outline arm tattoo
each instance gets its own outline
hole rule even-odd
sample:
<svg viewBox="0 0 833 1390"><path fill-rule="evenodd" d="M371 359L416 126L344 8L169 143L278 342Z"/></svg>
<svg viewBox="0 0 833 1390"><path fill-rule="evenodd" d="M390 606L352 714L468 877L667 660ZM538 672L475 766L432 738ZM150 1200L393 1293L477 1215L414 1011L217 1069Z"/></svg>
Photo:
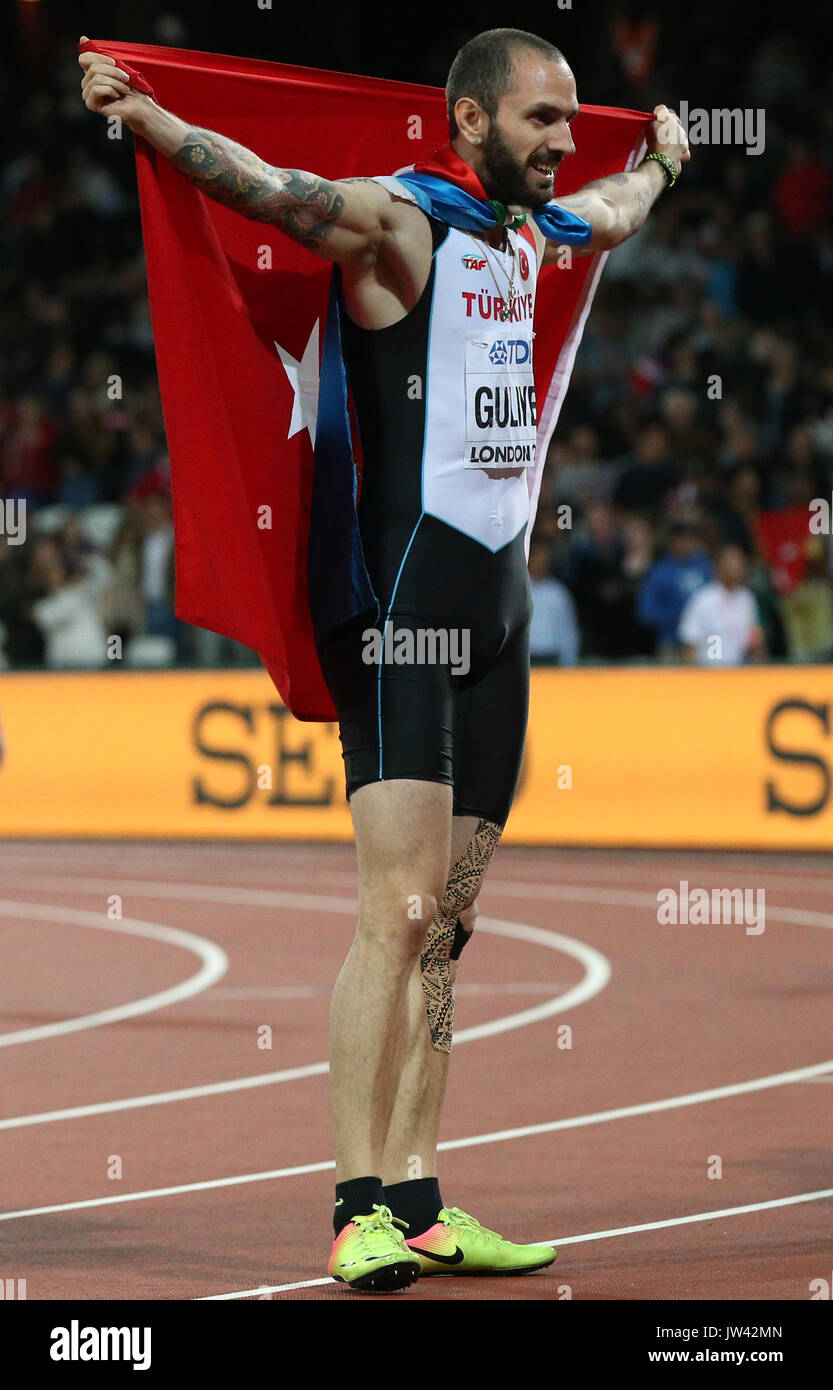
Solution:
<svg viewBox="0 0 833 1390"><path fill-rule="evenodd" d="M301 170L275 168L235 141L206 130L195 128L189 130L180 148L170 161L208 196L254 220L273 223L304 247L315 250L328 237L344 208L344 199L329 180Z"/></svg>
<svg viewBox="0 0 833 1390"><path fill-rule="evenodd" d="M587 184L571 200L572 207L580 216L592 211L593 195L600 196L617 208L617 212L626 219L629 228L628 235L642 225L660 189L653 191L645 186L644 179L638 176L642 166L635 170L613 174Z"/></svg>

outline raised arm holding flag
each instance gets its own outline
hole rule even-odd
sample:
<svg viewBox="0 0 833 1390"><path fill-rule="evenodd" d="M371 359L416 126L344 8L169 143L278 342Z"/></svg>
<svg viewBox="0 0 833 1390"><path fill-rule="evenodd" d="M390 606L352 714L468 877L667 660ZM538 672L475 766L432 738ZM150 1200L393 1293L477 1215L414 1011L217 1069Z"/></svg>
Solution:
<svg viewBox="0 0 833 1390"><path fill-rule="evenodd" d="M173 471L179 615L246 642L260 653L290 708L303 719L338 716L358 854L361 908L356 937L335 988L331 1014L331 1080L337 1179L331 1275L358 1289L399 1289L422 1274L527 1272L552 1263L551 1246L513 1244L442 1201L436 1173L436 1141L451 1043L456 962L474 927L477 895L511 806L521 766L528 700L530 595L525 555L546 454L605 253L633 234L689 156L675 115L579 108L574 77L561 52L535 35L507 29L480 34L463 47L451 67L445 101L432 89L203 54L81 39L82 93L89 109L120 118L135 134L154 338ZM576 170L571 192L555 197L556 176L566 155Z"/></svg>

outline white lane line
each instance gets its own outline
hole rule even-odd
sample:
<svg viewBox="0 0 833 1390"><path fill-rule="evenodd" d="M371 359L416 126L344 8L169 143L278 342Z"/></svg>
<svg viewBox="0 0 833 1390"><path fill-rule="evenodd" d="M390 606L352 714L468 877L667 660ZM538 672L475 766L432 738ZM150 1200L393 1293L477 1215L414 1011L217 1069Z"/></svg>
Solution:
<svg viewBox="0 0 833 1390"><path fill-rule="evenodd" d="M329 1277L325 1277L276 1286L262 1286L256 1289L200 1297L192 1301L223 1301L251 1297L258 1297L263 1298L270 1297L274 1293L286 1292L298 1289L330 1285L335 1285L336 1281Z"/></svg>
<svg viewBox="0 0 833 1390"><path fill-rule="evenodd" d="M0 1222L15 1220L28 1217L80 1210L222 1188L330 1170L336 1168L333 1160L314 1164L308 1164L254 1174L215 1179L105 1197L80 1200L0 1213Z"/></svg>
<svg viewBox="0 0 833 1390"><path fill-rule="evenodd" d="M505 880L487 881L487 886L502 894L526 898L537 898L559 902L592 903L617 907L649 908L655 912L657 907L657 894L653 893L596 888L569 884L534 884ZM766 905L767 924L771 921L797 925L816 926L833 929L833 913ZM681 928L668 928L675 931Z"/></svg>
<svg viewBox="0 0 833 1390"><path fill-rule="evenodd" d="M585 943L550 930L510 921L480 916L477 929L489 934L508 937L560 951L575 958L584 968L584 978L565 993L523 1011L455 1032L454 1046L492 1036L537 1022L576 1007L594 997L608 984L611 974L611 964L601 952Z"/></svg>
<svg viewBox="0 0 833 1390"><path fill-rule="evenodd" d="M295 891L253 888L245 889L231 886L121 879L115 875L111 878L72 878L71 885L75 892L106 893L119 892L123 897L132 895L155 899L209 902L247 907L269 907L319 911L354 916L357 910L357 900L352 897L339 897ZM538 884L511 880L487 879L484 891L523 898L570 903L591 903L604 906L657 909L656 893L571 884ZM767 905L767 921L833 928L833 913ZM38 888L66 891L67 876L48 878L38 875Z"/></svg>
<svg viewBox="0 0 833 1390"><path fill-rule="evenodd" d="M0 916L104 930L120 935L143 937L180 947L197 955L203 963L195 975L168 989L121 1005L74 1018L0 1034L0 1047L6 1047L85 1030L139 1016L185 1000L210 987L226 973L229 962L225 952L213 942L188 931L130 918L112 921L102 913L0 899Z"/></svg>
<svg viewBox="0 0 833 1390"><path fill-rule="evenodd" d="M833 1198L833 1187L812 1192L696 1214L587 1234L542 1242L561 1246L611 1238L624 1235L672 1227L735 1216Z"/></svg>
<svg viewBox="0 0 833 1390"><path fill-rule="evenodd" d="M439 1151L449 1151L577 1128L681 1108L806 1080L812 1076L833 1070L833 1060L821 1064L757 1079L656 1101L587 1114L540 1124L525 1126L440 1142ZM130 1193L0 1213L0 1222L64 1211L120 1204L126 1202L265 1181L325 1171L335 1167L334 1161L330 1160L281 1169Z"/></svg>
<svg viewBox="0 0 833 1390"><path fill-rule="evenodd" d="M115 873L111 878L73 878L69 881L73 891L80 893L110 894L118 893L123 899L131 895L144 898L192 902L205 902L250 907L272 907L317 911L356 916L358 899L294 891L252 888L173 881L128 880ZM37 890L66 891L69 877L64 875L52 877L38 875Z"/></svg>
<svg viewBox="0 0 833 1390"><path fill-rule="evenodd" d="M830 894L833 874L826 878L810 877L805 871L758 864L721 861L688 863L685 870L692 884L711 887L732 878L734 884L741 875L754 881L815 894ZM647 862L644 866L609 862L605 865L562 863L556 858L547 866L549 882L542 882L539 887L567 885L572 881L590 886L609 886L612 875L617 884L650 884L681 872L680 863L672 859ZM112 891L113 876L124 874L124 855L120 854L110 877L91 880L84 873L84 864L76 860L63 860L50 854L48 862L53 871L66 867L59 878L54 872L47 880L38 874L38 885L66 888L68 878L74 888L83 892L83 883L95 883L95 891ZM491 889L510 892L519 885L530 886L529 869L537 873L541 865L520 863L498 863L494 873L510 874L517 872L519 877L487 878L484 891ZM316 873L316 880L332 888L356 890L357 872L336 860ZM299 876L309 882L309 866L298 859L292 864L247 860L245 865L257 871ZM151 896L157 880L132 879L129 883L130 890L139 895L146 884ZM28 860L16 855L16 861L5 865L0 852L0 862L10 879ZM154 867L179 867L182 858L169 860L154 854ZM31 876L21 871L18 875L21 887L31 886ZM45 857L36 854L30 862L40 869ZM141 872L142 865L132 866L133 872ZM216 885L234 890L235 884Z"/></svg>
<svg viewBox="0 0 833 1390"><path fill-rule="evenodd" d="M590 1242L633 1234L720 1219L833 1198L833 1187L813 1192L794 1195L783 1198L770 1200L630 1226L543 1241L540 1243L553 1245L559 1249L567 1245ZM285 1292L337 1283L332 1278L327 1277L272 1286L263 1285L256 1288L200 1297L192 1301L223 1301L245 1298L263 1297Z"/></svg>
<svg viewBox="0 0 833 1390"><path fill-rule="evenodd" d="M584 965L584 977L579 983L562 993L528 1009L458 1031L454 1039L455 1047L537 1022L587 1001L606 986L611 972L609 963L599 950L550 930L507 921L478 918L478 928L489 934L521 940L569 955ZM221 1082L172 1090L153 1094L8 1118L0 1120L0 1130L12 1129L216 1095L267 1085L289 1082L327 1073L329 1069L327 1061ZM269 896L291 899L286 905L318 910L319 895L273 894ZM330 910L355 912L357 904L351 899L329 898Z"/></svg>
<svg viewBox="0 0 833 1390"><path fill-rule="evenodd" d="M553 885L572 881L583 882L587 885L610 886L611 878L623 885L665 883L680 873L689 880L691 886L721 886L729 880L736 886L741 886L741 878L747 880L747 886L763 886L812 893L830 893L833 875L825 879L808 877L802 873L767 866L721 862L693 863L680 852L675 860L657 861L641 867L634 865L612 865L593 867L553 862L549 867L548 882ZM502 880L507 886L517 883L527 884L531 881L529 869L535 872L534 865L514 864L499 864L499 873L506 874L518 873L518 879L507 877ZM486 888L494 886L495 879L486 878Z"/></svg>
<svg viewBox="0 0 833 1390"><path fill-rule="evenodd" d="M440 1148L455 1149L561 1131L697 1105L785 1085L794 1084L833 1071L833 1059L825 1062L744 1082L734 1083L655 1101L625 1106L569 1118L494 1132L446 1142Z"/></svg>
<svg viewBox="0 0 833 1390"><path fill-rule="evenodd" d="M13 1129L129 1110L248 1090L268 1085L298 1080L329 1073L328 1063L321 1062L284 1070L254 1075L223 1082L211 1083L114 1101L97 1103L8 1118L0 1120L0 1130Z"/></svg>
<svg viewBox="0 0 833 1390"><path fill-rule="evenodd" d="M124 880L115 875L111 878L72 878L72 888L78 892L118 892L124 897L132 894L154 899L227 904L245 907L287 908L355 916L358 904L356 898L292 891L160 881ZM487 881L484 890L524 898L571 903L591 903L604 906L646 908L657 911L657 893L593 887L571 884L536 884L497 879ZM767 921L833 928L833 914L808 910L784 908L767 905ZM66 891L67 876L49 879L39 875L38 888Z"/></svg>

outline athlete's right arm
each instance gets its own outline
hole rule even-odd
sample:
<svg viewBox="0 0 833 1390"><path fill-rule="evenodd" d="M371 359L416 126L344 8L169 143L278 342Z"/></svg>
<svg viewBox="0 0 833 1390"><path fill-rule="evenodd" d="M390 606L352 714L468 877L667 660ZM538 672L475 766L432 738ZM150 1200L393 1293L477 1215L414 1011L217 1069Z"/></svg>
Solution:
<svg viewBox="0 0 833 1390"><path fill-rule="evenodd" d="M110 56L89 52L78 55L83 70L82 95L89 110L120 118L135 133L145 139L208 196L254 220L271 223L319 257L340 262L373 261L397 219L397 204L381 186L371 181L333 181L303 170L275 168L258 157L255 153L221 134L191 126L129 86L129 77Z"/></svg>

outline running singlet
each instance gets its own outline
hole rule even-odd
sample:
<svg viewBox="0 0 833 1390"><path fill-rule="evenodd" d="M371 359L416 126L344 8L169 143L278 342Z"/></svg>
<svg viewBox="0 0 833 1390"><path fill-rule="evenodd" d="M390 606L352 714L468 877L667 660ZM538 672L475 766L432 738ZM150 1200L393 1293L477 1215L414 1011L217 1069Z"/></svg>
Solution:
<svg viewBox="0 0 833 1390"><path fill-rule="evenodd" d="M454 787L454 811L504 823L516 788L525 734L529 675L528 630L531 609L524 543L530 505L526 469L534 466L537 419L532 357L537 258L532 233L507 231L513 254L499 251L429 216L433 248L431 269L420 300L400 322L378 331L358 328L342 305L342 349L354 401L362 459L358 519L366 564L380 607L379 632L389 637L384 655L372 659L365 639L372 619L362 616L329 633L322 646L322 666L338 712L349 796L368 782L398 777L447 782ZM419 644L422 632L452 632L450 646ZM501 320L513 267L516 294L510 319ZM394 178L378 180L391 190L410 196Z"/></svg>

